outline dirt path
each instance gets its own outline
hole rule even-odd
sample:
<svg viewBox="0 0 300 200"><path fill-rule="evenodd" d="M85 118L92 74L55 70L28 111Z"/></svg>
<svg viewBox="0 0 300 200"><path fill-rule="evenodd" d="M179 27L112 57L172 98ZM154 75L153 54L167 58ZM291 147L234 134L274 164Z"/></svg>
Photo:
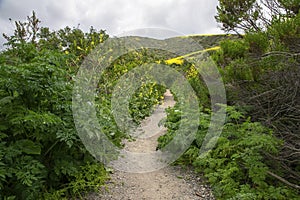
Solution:
<svg viewBox="0 0 300 200"><path fill-rule="evenodd" d="M170 200L168 199L185 200L214 199L210 189L207 185L205 185L201 179L195 175L191 169L183 169L177 166L169 166L159 170L147 173L128 173L120 171L114 171L111 175L111 180L109 181L107 190L103 189L100 193L91 195L88 199L119 200ZM156 152L157 142L157 138L165 133L167 129L158 126L158 122L166 116L164 109L170 106L174 106L175 102L171 93L168 91L163 95L165 96L163 104L158 106L152 115L142 122L140 130L135 133L139 136L135 141L124 141L126 151L141 153Z"/></svg>

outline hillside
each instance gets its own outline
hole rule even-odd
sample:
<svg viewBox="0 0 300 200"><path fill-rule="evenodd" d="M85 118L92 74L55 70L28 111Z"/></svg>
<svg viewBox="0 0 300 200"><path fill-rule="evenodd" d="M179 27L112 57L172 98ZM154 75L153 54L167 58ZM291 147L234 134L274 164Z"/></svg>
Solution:
<svg viewBox="0 0 300 200"><path fill-rule="evenodd" d="M185 41L193 39L191 40L193 40L203 47L204 49L209 48L215 46L219 46L220 42L221 41L225 39L234 39L238 38L238 36L233 34L197 34L193 35L190 35L178 37L170 38L166 40L172 41L172 43L176 43L176 40Z"/></svg>
<svg viewBox="0 0 300 200"><path fill-rule="evenodd" d="M163 48L148 49L146 54L159 60L165 60L167 64L177 63L178 64L182 63L182 59L189 57L193 57L193 56L203 52L207 52L212 53L220 48L220 42L226 40L234 40L239 38L239 35L229 34L199 34L197 35L191 35L176 37L169 38L162 40L157 40L152 38L142 37L135 37L129 36L130 40L136 41L143 40L143 39L149 43L153 42L153 43L157 42Z"/></svg>

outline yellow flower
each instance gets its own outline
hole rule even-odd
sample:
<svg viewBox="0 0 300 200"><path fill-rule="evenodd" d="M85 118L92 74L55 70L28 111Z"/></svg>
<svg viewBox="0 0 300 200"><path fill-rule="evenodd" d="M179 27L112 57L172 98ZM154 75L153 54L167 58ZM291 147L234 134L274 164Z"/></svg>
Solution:
<svg viewBox="0 0 300 200"><path fill-rule="evenodd" d="M183 60L180 56L179 58L173 58L165 61L167 65L168 63L168 65L175 64L182 65L183 64Z"/></svg>
<svg viewBox="0 0 300 200"><path fill-rule="evenodd" d="M187 77L190 78L195 78L198 74L198 72L196 68L195 69L195 65L192 65L187 73Z"/></svg>
<svg viewBox="0 0 300 200"><path fill-rule="evenodd" d="M220 48L220 46L216 46L211 48L205 49L205 51L210 51L219 50Z"/></svg>
<svg viewBox="0 0 300 200"><path fill-rule="evenodd" d="M104 40L104 36L101 32L99 41L101 44Z"/></svg>

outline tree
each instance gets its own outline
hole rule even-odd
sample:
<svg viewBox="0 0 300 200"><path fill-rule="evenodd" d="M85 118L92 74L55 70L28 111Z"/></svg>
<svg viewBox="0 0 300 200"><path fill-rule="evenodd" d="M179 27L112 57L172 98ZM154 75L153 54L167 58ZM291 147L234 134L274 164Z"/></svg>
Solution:
<svg viewBox="0 0 300 200"><path fill-rule="evenodd" d="M295 15L299 13L300 7L300 0L278 0L281 6L283 6L286 12L287 13L291 15Z"/></svg>
<svg viewBox="0 0 300 200"><path fill-rule="evenodd" d="M278 17L285 18L289 18L293 17L299 13L300 5L300 0L230 0L219 0L219 6L216 7L218 12L216 17L217 22L222 23L222 30L229 32L234 32L240 34L241 32L258 31L264 30L264 29L272 24L273 19L277 19Z"/></svg>

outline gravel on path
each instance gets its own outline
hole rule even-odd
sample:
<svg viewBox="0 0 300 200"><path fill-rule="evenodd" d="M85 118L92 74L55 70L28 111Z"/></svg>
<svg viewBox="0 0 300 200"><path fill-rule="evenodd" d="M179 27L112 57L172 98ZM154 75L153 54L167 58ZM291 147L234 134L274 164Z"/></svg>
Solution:
<svg viewBox="0 0 300 200"><path fill-rule="evenodd" d="M128 173L116 170L112 172L110 179L107 183L106 187L100 189L99 193L90 194L86 199L103 200L169 200L173 199L178 200L214 200L213 194L209 186L205 184L205 182L201 176L195 174L192 168L184 168L180 166L173 166L171 165L159 170L146 173ZM168 89L164 96L164 101L161 106L160 104L151 116L147 118L141 123L142 135L133 141L124 140L125 150L132 152L138 152L142 153L156 151L157 143L157 138L162 135L167 131L165 128L158 126L158 122L164 117L166 117L165 108L174 106L175 102L172 95Z"/></svg>

